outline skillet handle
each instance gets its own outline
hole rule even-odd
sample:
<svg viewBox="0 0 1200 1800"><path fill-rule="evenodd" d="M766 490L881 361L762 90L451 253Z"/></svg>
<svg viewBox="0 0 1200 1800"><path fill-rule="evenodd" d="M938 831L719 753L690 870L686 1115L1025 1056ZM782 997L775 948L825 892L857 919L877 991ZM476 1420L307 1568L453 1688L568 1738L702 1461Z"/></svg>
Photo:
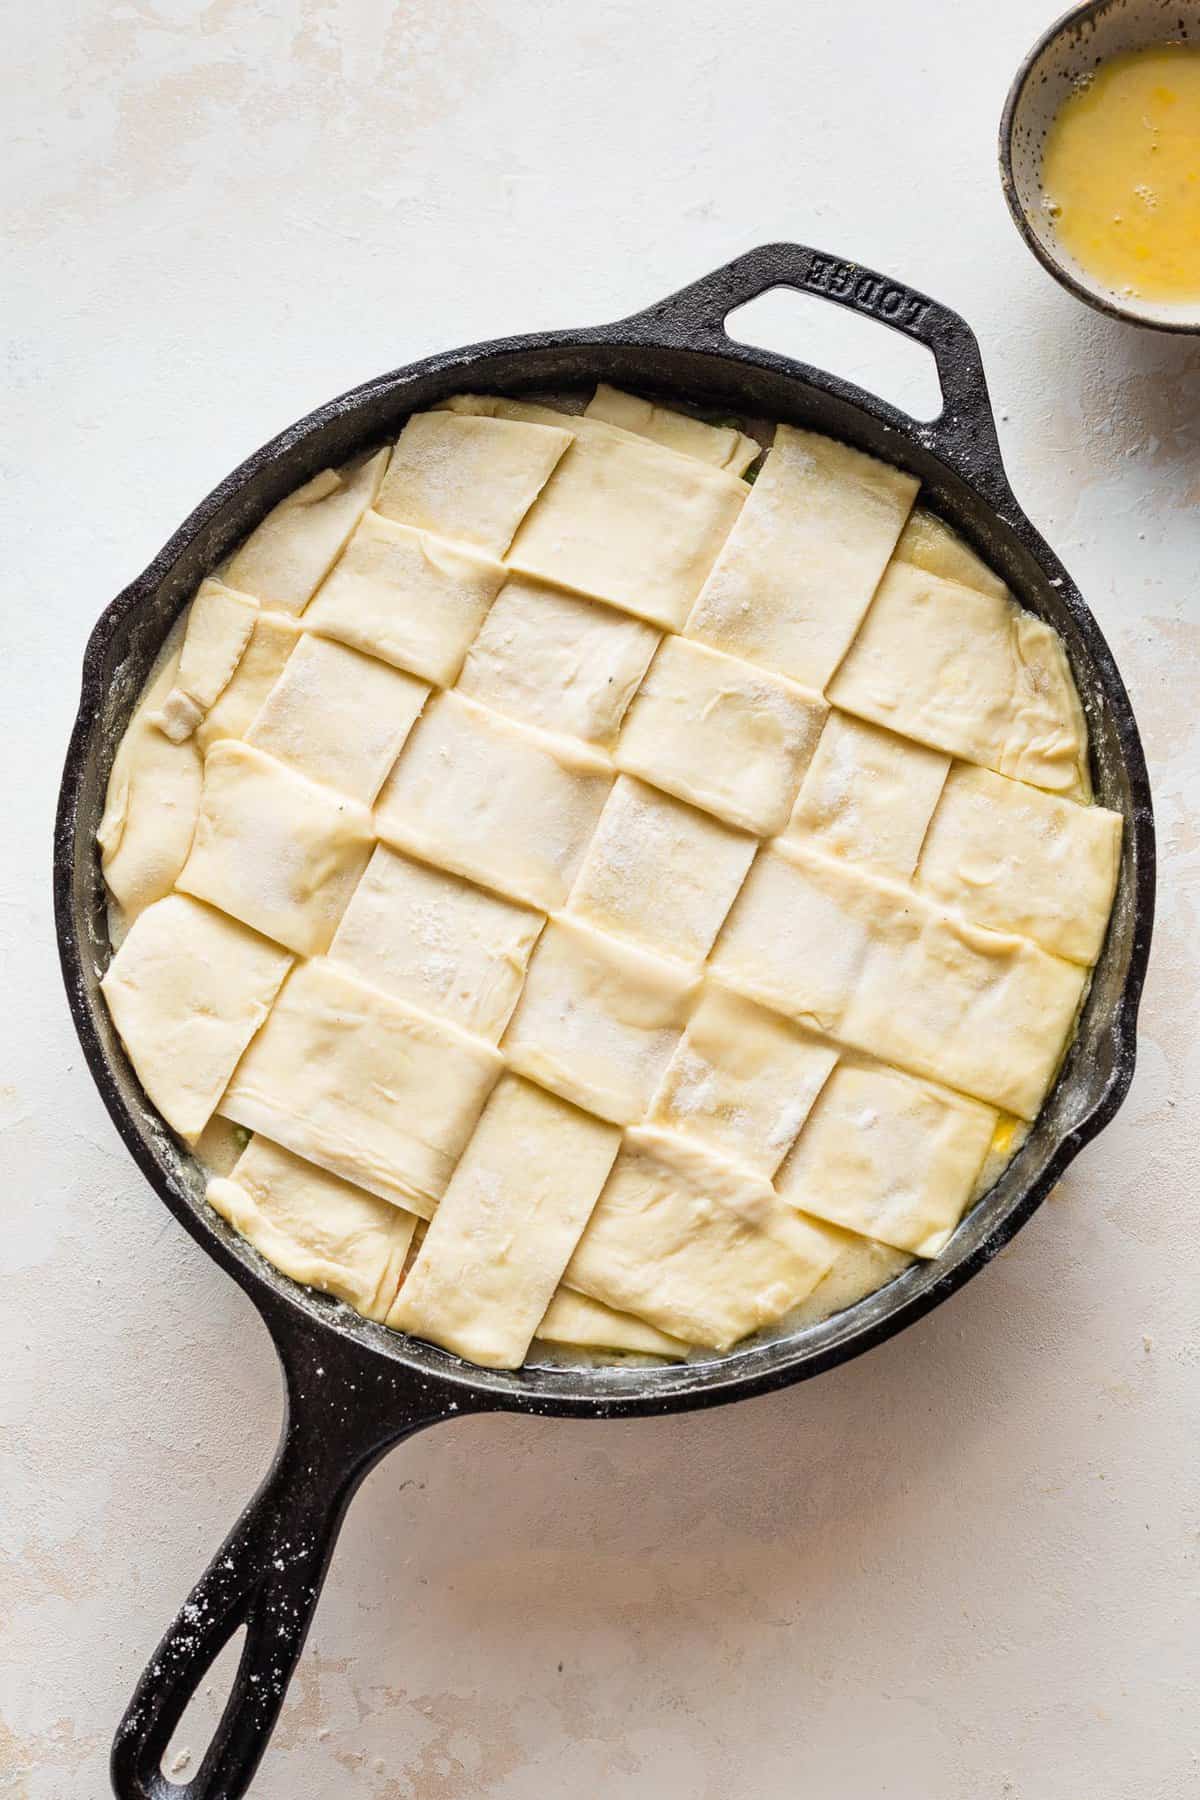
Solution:
<svg viewBox="0 0 1200 1800"><path fill-rule="evenodd" d="M933 422L912 421L909 428L930 448L994 498L1010 500L979 345L966 321L950 308L895 279L805 245L780 242L760 246L623 322L649 341L760 361L766 353L738 342L724 331L728 313L776 287L788 287L861 313L922 343L934 357L943 398L943 412ZM850 385L813 370L819 385L854 391Z"/></svg>
<svg viewBox="0 0 1200 1800"><path fill-rule="evenodd" d="M350 1355L336 1339L311 1343L306 1332L284 1329L282 1317L268 1319L285 1369L286 1403L284 1428L271 1469L163 1637L139 1682L114 1739L109 1773L117 1800L238 1800L245 1794L271 1736L310 1625L346 1508L365 1475L396 1442L462 1409L441 1390L402 1391L393 1370L375 1371L372 1359ZM160 1766L173 1732L222 1648L242 1624L247 1635L230 1694L208 1749L191 1779L181 1782L166 1779Z"/></svg>

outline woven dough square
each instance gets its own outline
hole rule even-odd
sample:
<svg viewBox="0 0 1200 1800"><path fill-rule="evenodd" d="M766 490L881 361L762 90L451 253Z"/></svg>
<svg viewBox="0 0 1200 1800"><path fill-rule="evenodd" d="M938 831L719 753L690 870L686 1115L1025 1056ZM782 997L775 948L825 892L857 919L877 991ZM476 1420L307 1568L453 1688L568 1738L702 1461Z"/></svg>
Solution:
<svg viewBox="0 0 1200 1800"><path fill-rule="evenodd" d="M497 1084L445 1192L387 1321L392 1326L430 1340L485 1366L515 1368L521 1364L609 1172L620 1141L619 1131L517 1077L505 1074Z"/></svg>
<svg viewBox="0 0 1200 1800"><path fill-rule="evenodd" d="M386 448L339 471L325 470L289 495L274 508L231 557L222 576L230 586L256 597L264 607L294 614L302 612L369 506L373 505L390 455Z"/></svg>
<svg viewBox="0 0 1200 1800"><path fill-rule="evenodd" d="M946 755L832 709L800 789L785 836L805 840L827 855L845 858L889 876L911 877L951 761Z"/></svg>
<svg viewBox="0 0 1200 1800"><path fill-rule="evenodd" d="M372 511L365 515L344 552L304 614L304 625L442 686L454 683L467 649L507 575L503 565L495 559L426 532L401 525Z"/></svg>
<svg viewBox="0 0 1200 1800"><path fill-rule="evenodd" d="M186 631L174 682L157 721L165 735L178 743L189 737L230 681L250 640L260 608L256 598L237 592L210 578L202 583L188 610Z"/></svg>
<svg viewBox="0 0 1200 1800"><path fill-rule="evenodd" d="M783 1198L807 1212L915 1255L936 1257L965 1209L992 1136L997 1114L992 1108L886 1067L842 1062L826 1084L775 1184Z"/></svg>
<svg viewBox="0 0 1200 1800"><path fill-rule="evenodd" d="M722 983L819 1031L841 1037L849 1000L863 978L872 943L891 934L915 939L921 929L917 917L904 911L904 893L798 845L785 854L780 850L765 850L756 861L724 927L710 961L711 973Z"/></svg>
<svg viewBox="0 0 1200 1800"><path fill-rule="evenodd" d="M590 599L583 599L523 576L512 576L501 590L465 660L457 690L503 713L541 728L606 746L614 743L623 717L661 637L653 627Z"/></svg>
<svg viewBox="0 0 1200 1800"><path fill-rule="evenodd" d="M659 625L680 628L742 506L747 489L737 478L661 447L606 430L580 431L536 506L530 512L512 544L509 561L519 571L611 603Z"/></svg>
<svg viewBox="0 0 1200 1800"><path fill-rule="evenodd" d="M585 409L586 419L603 421L649 439L671 449L740 476L761 453L761 447L755 439L730 426L713 425L601 383Z"/></svg>
<svg viewBox="0 0 1200 1800"><path fill-rule="evenodd" d="M939 518L920 507L915 507L897 543L892 560L911 564L927 573L972 587L986 593L1009 597L1006 585L956 533Z"/></svg>
<svg viewBox="0 0 1200 1800"><path fill-rule="evenodd" d="M442 1021L435 1021L321 959L299 965L280 993L269 1021L242 1060L220 1106L222 1115L361 1187L427 1218L431 1215L502 1067L494 1048Z"/></svg>
<svg viewBox="0 0 1200 1800"><path fill-rule="evenodd" d="M396 759L430 692L426 684L378 659L337 643L306 634L294 651L244 739L303 775L369 806Z"/></svg>
<svg viewBox="0 0 1200 1800"><path fill-rule="evenodd" d="M820 697L762 669L677 637L665 639L626 717L615 758L619 767L748 831L769 835L780 831L786 823L802 777L819 736L826 709Z"/></svg>
<svg viewBox="0 0 1200 1800"><path fill-rule="evenodd" d="M377 847L334 936L329 955L360 978L437 1017L443 1017L490 1041L498 1041L517 1001L529 956L544 923L543 916L452 875L381 847Z"/></svg>
<svg viewBox="0 0 1200 1800"><path fill-rule="evenodd" d="M188 1141L196 1140L213 1112L245 1048L266 1017L292 961L291 955L224 915L179 895L169 895L140 912L100 983L108 1008L140 1082L169 1125Z"/></svg>
<svg viewBox="0 0 1200 1800"><path fill-rule="evenodd" d="M109 777L103 814L96 834L105 882L129 925L145 907L168 895L189 853L202 791L203 763L194 737L175 743L162 732L156 720L175 681L184 633L183 619L177 621L164 646L162 666L148 684L117 747Z"/></svg>
<svg viewBox="0 0 1200 1800"><path fill-rule="evenodd" d="M363 805L304 778L254 747L230 739L213 745L206 758L201 806L191 851L176 884L183 891L211 903L301 955L324 951L369 857L373 837L370 812Z"/></svg>
<svg viewBox="0 0 1200 1800"><path fill-rule="evenodd" d="M760 854L727 923L710 964L722 982L872 1055L1028 1118L1034 1117L1059 1061L1082 994L1085 972L1023 939L977 928L909 888L791 845L785 854Z"/></svg>
<svg viewBox="0 0 1200 1800"><path fill-rule="evenodd" d="M934 747L1051 791L1080 792L1086 781L1086 728L1061 641L1047 625L1000 594L987 593L935 576L912 564L894 563L886 574L860 632L828 691L837 706Z"/></svg>
<svg viewBox="0 0 1200 1800"><path fill-rule="evenodd" d="M1121 815L1097 806L1083 806L961 762L952 768L922 851L918 881L939 899L957 907L982 924L1027 935L1053 953L1090 965L1099 957L1118 877L1123 822Z"/></svg>
<svg viewBox="0 0 1200 1800"><path fill-rule="evenodd" d="M917 479L832 439L781 424L742 513L687 622L687 634L780 672L814 689L822 690L840 662L869 605L918 490Z"/></svg>
<svg viewBox="0 0 1200 1800"><path fill-rule="evenodd" d="M785 1322L789 1330L800 1330L840 1312L866 1298L912 1265L913 1257L908 1253L855 1233L839 1231L840 1247L828 1272L803 1302L789 1313Z"/></svg>
<svg viewBox="0 0 1200 1800"><path fill-rule="evenodd" d="M847 1043L1030 1120L1036 1116L1064 1053L1083 994L1087 970L1045 952L1023 937L983 929L910 893L900 902L920 920L920 933L914 939L894 927L908 918L895 912L875 943L864 974L849 1002L841 1029Z"/></svg>
<svg viewBox="0 0 1200 1800"><path fill-rule="evenodd" d="M657 1356L677 1360L685 1358L689 1346L628 1313L620 1312L573 1290L559 1286L534 1335L538 1341L577 1348Z"/></svg>
<svg viewBox="0 0 1200 1800"><path fill-rule="evenodd" d="M642 1117L687 1020L696 985L695 974L561 916L549 922L530 960L524 988L502 1046L510 1065L559 1094L617 1124Z"/></svg>
<svg viewBox="0 0 1200 1800"><path fill-rule="evenodd" d="M474 546L494 557L503 557L525 515L571 442L570 433L555 427L438 411L412 415L400 435L375 506L377 511L414 528Z"/></svg>
<svg viewBox="0 0 1200 1800"><path fill-rule="evenodd" d="M256 1134L227 1178L210 1179L206 1194L209 1204L283 1273L301 1284L334 1294L367 1318L383 1321L395 1297L417 1221L416 1215L349 1183Z"/></svg>
<svg viewBox="0 0 1200 1800"><path fill-rule="evenodd" d="M839 1055L835 1047L811 1036L778 1015L711 984L693 1014L651 1104L650 1121L702 1142L717 1152L771 1177L795 1140Z"/></svg>
<svg viewBox="0 0 1200 1800"><path fill-rule="evenodd" d="M283 613L260 610L247 644L229 682L196 728L193 742L205 753L213 743L226 738L242 739L278 679L287 661L304 634L299 621Z"/></svg>
<svg viewBox="0 0 1200 1800"><path fill-rule="evenodd" d="M780 1202L769 1182L752 1172L703 1153L695 1145L665 1132L641 1128L628 1131L612 1172L565 1273L565 1283L608 1305L642 1317L664 1332L688 1342L724 1349L754 1330L774 1322L810 1292L832 1264L838 1246L834 1234Z"/></svg>
<svg viewBox="0 0 1200 1800"><path fill-rule="evenodd" d="M551 910L564 901L610 787L613 775L607 759L581 745L533 732L449 692L432 701L380 795L376 816L377 833L388 842L531 905Z"/></svg>
<svg viewBox="0 0 1200 1800"><path fill-rule="evenodd" d="M703 962L754 858L758 840L729 828L701 811L628 776L620 776L611 791L570 896L569 911L600 928L633 939L662 954L688 962Z"/></svg>

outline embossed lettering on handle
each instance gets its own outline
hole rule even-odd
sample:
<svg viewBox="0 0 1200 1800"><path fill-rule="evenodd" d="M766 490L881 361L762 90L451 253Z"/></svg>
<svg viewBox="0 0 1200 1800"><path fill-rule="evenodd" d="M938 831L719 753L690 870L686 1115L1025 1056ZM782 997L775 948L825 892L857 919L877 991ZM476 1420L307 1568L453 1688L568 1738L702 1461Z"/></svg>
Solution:
<svg viewBox="0 0 1200 1800"><path fill-rule="evenodd" d="M927 319L931 304L928 299L889 279L864 270L860 266L812 252L801 286L805 289L849 302L857 309L893 326L918 336Z"/></svg>

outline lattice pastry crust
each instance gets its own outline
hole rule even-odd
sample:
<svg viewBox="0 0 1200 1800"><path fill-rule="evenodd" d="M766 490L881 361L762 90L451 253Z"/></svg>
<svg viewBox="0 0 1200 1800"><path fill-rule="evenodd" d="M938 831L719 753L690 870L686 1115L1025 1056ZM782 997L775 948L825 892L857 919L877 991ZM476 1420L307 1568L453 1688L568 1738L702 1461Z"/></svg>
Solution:
<svg viewBox="0 0 1200 1800"><path fill-rule="evenodd" d="M855 448L780 424L753 484L742 478L762 451L746 433L601 385L582 414L528 400L464 394L407 421L397 444L317 475L282 502L201 589L166 646L115 758L99 842L119 946L101 985L148 1098L189 1143L220 1115L247 1140L234 1166L209 1184L214 1208L280 1270L380 1322L479 1363L516 1367L529 1353L675 1357L729 1348L750 1333L848 1306L918 1257L935 1257L1043 1104L1100 950L1117 880L1122 820L1090 802L1085 724L1061 643L941 521L914 507L916 482Z"/></svg>

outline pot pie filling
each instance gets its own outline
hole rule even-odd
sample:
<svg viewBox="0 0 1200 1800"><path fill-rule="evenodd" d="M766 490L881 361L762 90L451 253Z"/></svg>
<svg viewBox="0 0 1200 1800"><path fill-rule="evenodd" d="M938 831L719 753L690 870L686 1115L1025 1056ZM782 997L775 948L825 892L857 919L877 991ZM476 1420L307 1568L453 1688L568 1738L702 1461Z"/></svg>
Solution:
<svg viewBox="0 0 1200 1800"><path fill-rule="evenodd" d="M198 592L169 639L116 753L98 838L118 947L100 985L145 1094L210 1169L209 1204L281 1271L377 1321L488 1366L517 1368L529 1353L673 1358L731 1347L753 1332L828 1316L940 1250L1035 1119L1068 1046L1116 892L1122 818L1092 803L1084 719L1060 639L918 500L915 479L839 442L781 424L751 485L757 440L601 385L581 415L506 397L462 395L408 420L396 445L319 474L278 505Z"/></svg>

